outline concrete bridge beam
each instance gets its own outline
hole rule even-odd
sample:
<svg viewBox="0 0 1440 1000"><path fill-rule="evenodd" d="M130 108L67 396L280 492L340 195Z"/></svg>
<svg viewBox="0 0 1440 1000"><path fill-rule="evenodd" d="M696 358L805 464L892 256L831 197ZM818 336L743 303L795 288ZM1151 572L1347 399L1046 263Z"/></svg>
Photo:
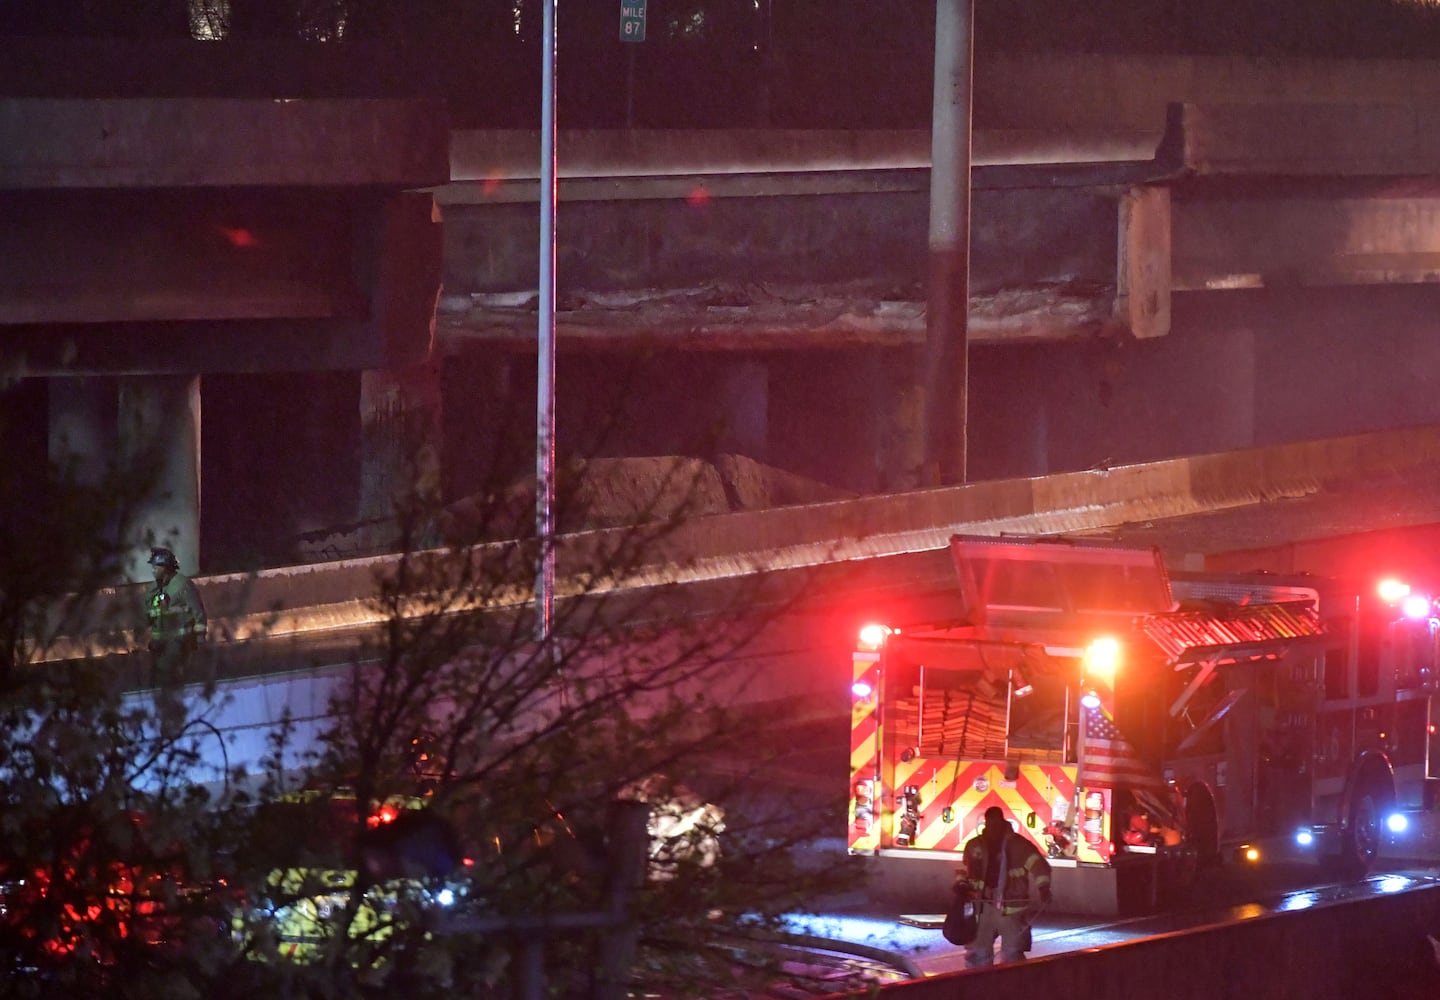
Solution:
<svg viewBox="0 0 1440 1000"><path fill-rule="evenodd" d="M1173 215L1173 291L1248 288L1422 283L1440 281L1440 187L1430 194L1426 182L1400 182L1376 186L1372 193L1338 197L1312 188L1286 191L1270 189L1245 198L1207 196L1203 189L1175 196Z"/></svg>

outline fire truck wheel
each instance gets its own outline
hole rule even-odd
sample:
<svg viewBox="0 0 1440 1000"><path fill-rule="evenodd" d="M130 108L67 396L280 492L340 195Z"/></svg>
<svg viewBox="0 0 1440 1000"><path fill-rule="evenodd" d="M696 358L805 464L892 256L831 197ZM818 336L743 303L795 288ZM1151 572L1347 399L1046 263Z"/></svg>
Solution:
<svg viewBox="0 0 1440 1000"><path fill-rule="evenodd" d="M1194 852L1197 866L1202 869L1217 866L1220 862L1218 811L1209 788L1197 781L1186 790L1184 798L1185 839Z"/></svg>
<svg viewBox="0 0 1440 1000"><path fill-rule="evenodd" d="M1343 844L1341 862L1343 871L1356 875L1364 874L1370 870L1379 852L1381 841L1382 793L1377 789L1368 787L1361 790L1352 802Z"/></svg>
<svg viewBox="0 0 1440 1000"><path fill-rule="evenodd" d="M1343 877L1352 877L1365 874L1373 868L1383 842L1382 826L1385 815L1394 807L1395 795L1393 774L1387 761L1378 755L1362 754L1348 777L1344 811L1340 817L1343 824L1337 873Z"/></svg>

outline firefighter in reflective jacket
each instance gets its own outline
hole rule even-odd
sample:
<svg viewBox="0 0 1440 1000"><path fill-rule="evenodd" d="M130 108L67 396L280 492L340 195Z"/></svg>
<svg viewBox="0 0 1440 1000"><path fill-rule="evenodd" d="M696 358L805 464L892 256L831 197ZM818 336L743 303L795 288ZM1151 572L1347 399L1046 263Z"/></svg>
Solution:
<svg viewBox="0 0 1440 1000"><path fill-rule="evenodd" d="M1022 961L1030 945L1030 927L1042 906L1049 904L1051 896L1049 864L1029 839L1013 831L1000 807L992 806L984 813L984 829L964 846L961 869L956 878L955 891L979 901L977 937L967 946L967 967L979 967L994 964L994 940L1001 939L1001 961Z"/></svg>
<svg viewBox="0 0 1440 1000"><path fill-rule="evenodd" d="M178 682L184 661L206 637L208 622L203 602L193 582L178 571L178 561L170 548L152 548L149 563L154 571L154 585L146 593L146 612L148 627L148 644L152 657L153 682L157 686Z"/></svg>

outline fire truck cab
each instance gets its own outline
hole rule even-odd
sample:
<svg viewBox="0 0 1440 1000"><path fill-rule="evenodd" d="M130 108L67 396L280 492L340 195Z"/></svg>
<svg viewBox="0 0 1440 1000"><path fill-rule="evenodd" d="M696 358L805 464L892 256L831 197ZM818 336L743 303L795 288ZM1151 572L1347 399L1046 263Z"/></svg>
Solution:
<svg viewBox="0 0 1440 1000"><path fill-rule="evenodd" d="M1269 760L1282 750L1269 744L1284 713L1299 710L1321 680L1326 635L1313 590L1263 581L1247 586L1174 587L1158 550L1089 539L956 536L950 539L962 603L955 621L873 623L863 630L853 656L849 850L853 855L957 861L990 806L1001 806L1013 827L1033 840L1051 864L1057 905L1075 912L1113 913L1152 907L1228 850L1252 844L1267 827L1290 838L1309 812L1281 806Z"/></svg>

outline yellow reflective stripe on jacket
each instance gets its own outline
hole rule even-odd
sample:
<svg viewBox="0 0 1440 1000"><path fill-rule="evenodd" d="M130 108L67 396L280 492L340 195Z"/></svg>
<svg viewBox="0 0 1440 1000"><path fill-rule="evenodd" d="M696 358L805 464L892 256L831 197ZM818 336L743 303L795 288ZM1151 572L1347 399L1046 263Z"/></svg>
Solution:
<svg viewBox="0 0 1440 1000"><path fill-rule="evenodd" d="M194 634L204 634L207 629L207 621L203 604L193 583L186 577L176 573L163 587L152 587L147 593L146 610L151 640L164 641L182 638Z"/></svg>
<svg viewBox="0 0 1440 1000"><path fill-rule="evenodd" d="M1023 852L1023 860L1017 865L1008 866L1006 870L1005 897L999 906L1007 914L1020 912L1032 905L1032 890L1048 887L1051 881L1049 866L1034 844L1024 837L1012 833L1006 843L1007 850L1018 849ZM981 835L976 835L963 850L964 881L978 899L993 904L995 900L987 898L984 869L988 862L986 851Z"/></svg>

